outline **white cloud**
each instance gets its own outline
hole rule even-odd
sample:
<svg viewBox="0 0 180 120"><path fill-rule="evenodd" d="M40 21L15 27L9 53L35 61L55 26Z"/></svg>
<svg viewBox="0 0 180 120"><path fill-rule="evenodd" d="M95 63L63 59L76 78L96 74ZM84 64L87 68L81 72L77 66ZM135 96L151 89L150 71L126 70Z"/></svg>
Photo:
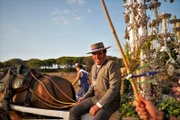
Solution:
<svg viewBox="0 0 180 120"><path fill-rule="evenodd" d="M69 22L67 17L61 16L60 16L53 18L53 20L52 21L58 24L61 23L68 24Z"/></svg>
<svg viewBox="0 0 180 120"><path fill-rule="evenodd" d="M89 7L88 12L89 15L92 11Z"/></svg>
<svg viewBox="0 0 180 120"><path fill-rule="evenodd" d="M71 4L76 2L76 0L67 0L67 3Z"/></svg>
<svg viewBox="0 0 180 120"><path fill-rule="evenodd" d="M64 24L68 24L69 23L69 19L66 17L61 17L61 22L62 20Z"/></svg>
<svg viewBox="0 0 180 120"><path fill-rule="evenodd" d="M75 4L76 3L80 5L83 4L85 4L87 0L67 0L67 3L70 4Z"/></svg>
<svg viewBox="0 0 180 120"><path fill-rule="evenodd" d="M61 11L57 9L51 13L50 12L50 16L61 14L62 14L62 11Z"/></svg>
<svg viewBox="0 0 180 120"><path fill-rule="evenodd" d="M72 19L80 21L81 19L81 17L75 17Z"/></svg>
<svg viewBox="0 0 180 120"><path fill-rule="evenodd" d="M63 13L66 14L72 12L69 10L64 10Z"/></svg>
<svg viewBox="0 0 180 120"><path fill-rule="evenodd" d="M60 19L62 20L66 20L68 18L61 16Z"/></svg>
<svg viewBox="0 0 180 120"><path fill-rule="evenodd" d="M57 9L49 14L51 15L49 16L54 16L63 14L67 14L71 12L71 10L61 10Z"/></svg>
<svg viewBox="0 0 180 120"><path fill-rule="evenodd" d="M81 5L82 4L86 3L86 0L77 0L77 3Z"/></svg>
<svg viewBox="0 0 180 120"><path fill-rule="evenodd" d="M50 16L54 16L55 17L51 20L57 24L61 23L66 24L70 23L69 22L68 17L63 16L66 15L67 15L71 14L71 10L66 9L68 10L61 10L57 9L51 13L50 12Z"/></svg>
<svg viewBox="0 0 180 120"><path fill-rule="evenodd" d="M73 22L73 20L76 21L81 21L82 19L82 17L78 15L77 15L79 10L77 9L73 10L67 9L63 10L55 9L54 11L50 13L50 16L54 17L52 18L52 22L56 23L57 24L63 23L64 24L70 24L68 23ZM75 2L77 3L79 1L80 3L78 4L82 4L85 0L72 0L68 0L70 4L71 3ZM91 11L89 8L88 12L90 13Z"/></svg>
<svg viewBox="0 0 180 120"><path fill-rule="evenodd" d="M64 20L64 22L63 20L64 24L68 24L69 23L68 20Z"/></svg>
<svg viewBox="0 0 180 120"><path fill-rule="evenodd" d="M54 22L59 23L60 19L61 21L60 17L56 17L51 20Z"/></svg>

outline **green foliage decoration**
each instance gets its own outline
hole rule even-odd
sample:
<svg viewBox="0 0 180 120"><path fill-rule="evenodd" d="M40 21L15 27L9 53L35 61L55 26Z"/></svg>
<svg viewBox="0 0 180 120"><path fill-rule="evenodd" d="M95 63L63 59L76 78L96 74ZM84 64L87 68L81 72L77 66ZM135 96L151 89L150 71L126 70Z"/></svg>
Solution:
<svg viewBox="0 0 180 120"><path fill-rule="evenodd" d="M123 88L121 96L120 105L120 106L118 110L120 117L121 118L125 117L126 118L138 118L139 120L139 117L136 112L135 110L135 106L132 105L132 103L134 99L133 90L132 88L129 80L122 80L122 84Z"/></svg>
<svg viewBox="0 0 180 120"><path fill-rule="evenodd" d="M169 114L178 118L179 120L180 118L180 101L179 101L176 99L172 97L168 98L162 99L157 103L156 102L156 107L160 110L164 110L168 111Z"/></svg>

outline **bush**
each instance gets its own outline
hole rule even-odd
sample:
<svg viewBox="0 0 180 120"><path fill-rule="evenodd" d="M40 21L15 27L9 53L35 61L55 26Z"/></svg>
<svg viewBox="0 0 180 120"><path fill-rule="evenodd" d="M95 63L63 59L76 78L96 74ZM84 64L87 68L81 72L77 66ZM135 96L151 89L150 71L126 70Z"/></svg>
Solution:
<svg viewBox="0 0 180 120"><path fill-rule="evenodd" d="M179 120L180 118L180 101L179 101L172 97L162 100L164 99L161 99L160 102L156 103L157 108L160 110L164 110L168 111L169 114L178 118Z"/></svg>

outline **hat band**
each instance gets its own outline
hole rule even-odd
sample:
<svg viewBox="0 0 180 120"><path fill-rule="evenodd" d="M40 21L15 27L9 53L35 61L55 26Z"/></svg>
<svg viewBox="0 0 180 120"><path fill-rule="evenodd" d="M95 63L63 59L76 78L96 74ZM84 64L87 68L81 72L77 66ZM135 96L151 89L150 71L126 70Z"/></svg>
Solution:
<svg viewBox="0 0 180 120"><path fill-rule="evenodd" d="M98 48L92 49L92 51L97 51L105 48L103 47Z"/></svg>

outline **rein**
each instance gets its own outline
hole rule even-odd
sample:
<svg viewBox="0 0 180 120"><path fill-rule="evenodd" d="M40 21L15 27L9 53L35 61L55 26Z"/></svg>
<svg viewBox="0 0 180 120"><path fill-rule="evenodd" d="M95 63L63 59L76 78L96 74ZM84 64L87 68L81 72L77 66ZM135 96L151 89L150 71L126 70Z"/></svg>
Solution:
<svg viewBox="0 0 180 120"><path fill-rule="evenodd" d="M41 84L50 97L51 98L60 104L59 104L53 103L47 100L44 100L44 98L34 90L33 89L30 84L25 78L26 77L19 75L21 74L16 74L15 72L11 70L12 73L18 77L21 78L26 81L26 83L28 86L29 90L39 101L47 106L54 108L68 108L73 106L76 105L76 101L72 99L63 92L57 85L50 77L47 77L41 74L39 74L51 81L60 92L66 97L73 102L65 102L58 100L51 95L47 89L42 81L40 81L30 70L30 74L32 77L33 78L39 83ZM66 106L61 106L59 105L61 104L61 105L65 105Z"/></svg>
<svg viewBox="0 0 180 120"><path fill-rule="evenodd" d="M46 92L48 92L49 96L54 100L63 104L73 104L68 102L63 102L56 99L52 96L50 94L42 82L34 76L32 72L30 72L34 79L36 79L42 86L43 84L44 89L45 87ZM76 101L72 99L63 92L57 85L50 77L47 77L43 75L42 76L50 80L56 87L60 92L70 100L74 102L76 102Z"/></svg>

